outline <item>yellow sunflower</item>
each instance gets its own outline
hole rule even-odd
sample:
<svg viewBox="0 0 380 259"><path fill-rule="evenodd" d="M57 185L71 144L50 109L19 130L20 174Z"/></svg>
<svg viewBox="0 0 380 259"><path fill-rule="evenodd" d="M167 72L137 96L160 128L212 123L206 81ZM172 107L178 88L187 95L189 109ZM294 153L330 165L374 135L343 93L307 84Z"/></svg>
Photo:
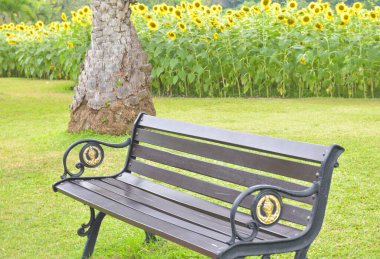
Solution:
<svg viewBox="0 0 380 259"><path fill-rule="evenodd" d="M338 13L345 12L347 8L347 6L343 3L338 3L335 7L335 8Z"/></svg>
<svg viewBox="0 0 380 259"><path fill-rule="evenodd" d="M279 14L277 17L278 20L282 22L285 21L286 21L286 16L282 14Z"/></svg>
<svg viewBox="0 0 380 259"><path fill-rule="evenodd" d="M203 24L201 19L198 17L193 18L192 20L198 27L202 27Z"/></svg>
<svg viewBox="0 0 380 259"><path fill-rule="evenodd" d="M67 46L70 48L74 48L74 43L71 41L67 41Z"/></svg>
<svg viewBox="0 0 380 259"><path fill-rule="evenodd" d="M303 65L305 65L307 62L304 56L303 56L299 59L299 63Z"/></svg>
<svg viewBox="0 0 380 259"><path fill-rule="evenodd" d="M186 32L186 25L184 23L180 22L177 23L177 24L181 31Z"/></svg>
<svg viewBox="0 0 380 259"><path fill-rule="evenodd" d="M174 12L174 16L178 19L182 19L182 11L178 9L177 8Z"/></svg>
<svg viewBox="0 0 380 259"><path fill-rule="evenodd" d="M362 9L363 5L361 2L356 2L353 4L353 8L357 10L358 10Z"/></svg>
<svg viewBox="0 0 380 259"><path fill-rule="evenodd" d="M325 16L325 19L329 21L332 21L334 18L333 12L332 11L328 11Z"/></svg>
<svg viewBox="0 0 380 259"><path fill-rule="evenodd" d="M319 31L322 31L324 26L323 25L322 23L318 22L317 21L314 25L314 28Z"/></svg>
<svg viewBox="0 0 380 259"><path fill-rule="evenodd" d="M219 34L218 33L214 33L213 38L215 39L213 40L218 40L219 36Z"/></svg>
<svg viewBox="0 0 380 259"><path fill-rule="evenodd" d="M374 21L378 20L377 19L377 14L373 11L372 10L369 14L370 19Z"/></svg>
<svg viewBox="0 0 380 259"><path fill-rule="evenodd" d="M88 6L84 6L82 9L84 14L86 14L90 13L91 8Z"/></svg>
<svg viewBox="0 0 380 259"><path fill-rule="evenodd" d="M350 15L349 14L345 12L346 13L341 13L340 17L342 21L345 21L343 22L348 23L350 19Z"/></svg>
<svg viewBox="0 0 380 259"><path fill-rule="evenodd" d="M62 21L66 21L67 19L67 17L65 13L62 13L61 16Z"/></svg>
<svg viewBox="0 0 380 259"><path fill-rule="evenodd" d="M36 26L40 28L44 26L44 23L42 21L38 21L36 24Z"/></svg>
<svg viewBox="0 0 380 259"><path fill-rule="evenodd" d="M140 4L137 5L137 11L140 13L144 13L148 11L148 9L145 5L140 3Z"/></svg>
<svg viewBox="0 0 380 259"><path fill-rule="evenodd" d="M200 1L194 1L193 4L194 8L199 9L203 6L202 5Z"/></svg>
<svg viewBox="0 0 380 259"><path fill-rule="evenodd" d="M169 39L174 40L176 39L176 33L172 31L168 31L167 34L166 34Z"/></svg>
<svg viewBox="0 0 380 259"><path fill-rule="evenodd" d="M270 5L272 1L270 0L261 0L261 5L263 9L268 10L270 7Z"/></svg>
<svg viewBox="0 0 380 259"><path fill-rule="evenodd" d="M288 2L287 5L288 9L295 10L296 10L298 5L296 1L292 0Z"/></svg>
<svg viewBox="0 0 380 259"><path fill-rule="evenodd" d="M157 31L159 28L159 26L157 22L152 20L148 22L147 25L148 28L153 31Z"/></svg>
<svg viewBox="0 0 380 259"><path fill-rule="evenodd" d="M296 19L292 17L288 17L287 22L288 25L292 27L294 27L296 24Z"/></svg>
<svg viewBox="0 0 380 259"><path fill-rule="evenodd" d="M306 25L310 23L311 21L311 16L307 14L305 15L302 17L301 16L301 20L302 24Z"/></svg>

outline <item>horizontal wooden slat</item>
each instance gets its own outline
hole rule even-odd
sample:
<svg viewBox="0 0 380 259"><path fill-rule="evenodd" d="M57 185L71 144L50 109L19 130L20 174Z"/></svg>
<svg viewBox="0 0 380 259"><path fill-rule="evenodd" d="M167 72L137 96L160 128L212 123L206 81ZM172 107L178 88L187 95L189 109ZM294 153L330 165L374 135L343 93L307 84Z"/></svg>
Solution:
<svg viewBox="0 0 380 259"><path fill-rule="evenodd" d="M231 234L231 229L230 222L222 220L189 208L176 203L132 186L120 181L110 178L106 181L100 180L91 180L90 183L117 194L157 210L182 219L192 223L226 235L230 238ZM263 233L259 233L257 238L263 240L272 240L276 238L278 239L277 235L271 235ZM238 226L238 231L248 236L252 231L244 227Z"/></svg>
<svg viewBox="0 0 380 259"><path fill-rule="evenodd" d="M319 167L313 165L296 162L283 159L256 154L202 142L167 135L138 128L135 139L138 141L147 143L187 153L220 161L259 170L261 171L270 172L300 180L311 182L315 181Z"/></svg>
<svg viewBox="0 0 380 259"><path fill-rule="evenodd" d="M194 192L229 203L233 203L236 198L240 193L239 191L219 185L203 181L184 175L160 168L134 160L131 160L128 166L128 170L139 174L157 180ZM297 224L306 225L308 222L306 217L310 216L310 211L288 204L284 204L283 209L283 219ZM251 204L251 200L247 198L242 201L241 206L245 208L250 208Z"/></svg>
<svg viewBox="0 0 380 259"><path fill-rule="evenodd" d="M132 156L145 159L166 165L178 168L208 176L247 187L255 185L266 184L277 186L290 190L294 190L299 191L308 188L305 186L289 182L244 171L224 166L203 161L155 149L148 147L135 144L132 151ZM314 200L310 197L304 198L295 198L290 196L284 195L284 197L303 202L308 204L312 204Z"/></svg>
<svg viewBox="0 0 380 259"><path fill-rule="evenodd" d="M193 250L216 259L216 255L228 247L228 245L226 244L185 229L165 221L156 218L127 207L117 202L111 200L68 181L62 183L57 186L57 190L96 209L130 224L136 226L152 233L173 241L181 245L189 248Z"/></svg>
<svg viewBox="0 0 380 259"><path fill-rule="evenodd" d="M230 217L230 209L218 204L213 203L190 195L165 186L139 177L129 173L125 173L116 178L116 179L130 185L159 196L182 205L201 212L226 221L229 221ZM281 237L294 237L301 233L297 229L279 224L277 224L271 227L262 229L264 232ZM250 215L238 212L235 219L238 224L244 225L252 219ZM108 182L112 184L114 180L112 179L105 179L102 181Z"/></svg>
<svg viewBox="0 0 380 259"><path fill-rule="evenodd" d="M93 184L91 180L89 181L82 181L71 181L80 186L109 199L119 203L127 207L148 215L161 220L168 222L172 224L207 237L208 237L221 242L227 242L229 239L229 235L221 233L199 225L191 223L180 218L175 217L169 214L162 211L157 210L143 204L135 201L126 196L118 194L114 192L98 186Z"/></svg>
<svg viewBox="0 0 380 259"><path fill-rule="evenodd" d="M327 147L320 145L288 140L266 136L262 136L253 134L222 129L206 126L156 117L148 115L144 115L138 125L145 127L184 135L202 139L215 141L220 143L229 144L240 147L244 147L265 152L283 155L285 156L303 159L316 162L320 162L324 160L324 155Z"/></svg>

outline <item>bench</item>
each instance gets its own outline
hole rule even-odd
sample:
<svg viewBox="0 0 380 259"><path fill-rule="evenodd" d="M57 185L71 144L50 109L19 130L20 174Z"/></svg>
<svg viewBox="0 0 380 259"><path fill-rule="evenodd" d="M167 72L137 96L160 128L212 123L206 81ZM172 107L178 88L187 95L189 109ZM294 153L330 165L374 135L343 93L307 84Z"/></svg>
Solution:
<svg viewBox="0 0 380 259"><path fill-rule="evenodd" d="M92 255L101 223L105 215L111 216L144 230L146 234L146 242L155 241L157 235L212 258L243 258L250 255L258 255L268 259L273 254L289 252L296 252L295 258L305 258L309 247L320 231L324 217L333 169L338 166L337 159L344 149L337 145L325 146L215 128L140 114L137 118L130 138L120 144L112 144L90 139L80 140L69 147L63 157L64 173L61 180L53 185L53 189L90 206L90 221L78 228L78 235L88 237L82 257L87 258ZM112 176L92 177L80 177L86 168L95 168L102 163L104 155L103 146L117 148L129 147L124 168L118 173ZM73 172L68 169L67 158L71 150L78 145L81 147L76 167L78 171ZM95 210L99 211L95 217Z"/></svg>

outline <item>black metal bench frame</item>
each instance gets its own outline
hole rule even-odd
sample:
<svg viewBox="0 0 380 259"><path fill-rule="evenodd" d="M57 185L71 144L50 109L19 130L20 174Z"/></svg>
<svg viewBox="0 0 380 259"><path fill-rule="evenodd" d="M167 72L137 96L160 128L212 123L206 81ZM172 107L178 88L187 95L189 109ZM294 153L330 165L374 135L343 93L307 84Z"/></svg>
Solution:
<svg viewBox="0 0 380 259"><path fill-rule="evenodd" d="M239 258L250 255L260 255L267 259L273 254L289 252L296 252L295 258L306 258L307 251L321 229L325 213L333 169L338 166L337 160L344 149L338 145L324 146L220 129L153 117L141 113L135 122L131 137L121 144L112 144L87 138L74 143L65 151L63 159L64 173L61 180L53 184L53 190L61 192L88 205L90 209L90 221L78 228L78 235L88 237L82 257L87 258L92 255L102 220L107 214L145 230L146 236L145 242L155 241L158 235L212 258ZM122 171L112 176L90 177L81 177L85 169L99 166L103 161L104 153L102 146L117 148L129 147L126 161ZM193 172L200 173L208 168L210 172L202 173L208 177L247 186L246 191L239 191L199 180L147 164L144 159ZM167 149L178 151L186 150L189 154L219 160L237 165L277 174L280 178L264 176L228 166L218 165L191 157L182 157L181 154L168 152ZM230 210L214 202L207 201L156 183L156 180L173 186L178 182L181 188L232 204ZM83 145L79 153L80 162L76 163L77 173L70 172L67 166L67 158L71 150L79 145ZM141 192L160 203L179 212L173 214L143 201L137 197ZM307 204L312 208L306 209L288 202L283 202L283 198ZM303 226L303 230L284 224L281 220L295 223ZM165 151L152 149L149 145L163 147ZM299 184L300 180L312 184L307 187ZM239 207L247 208L251 213L243 212ZM174 200L176 195L180 195L182 200ZM144 177L135 176L132 172L136 172ZM168 213L168 222L165 222L165 214ZM148 143L148 146L140 145L140 142ZM295 183L287 181L295 178ZM214 224L218 229L213 232ZM99 211L95 217L95 208ZM281 176L287 177L285 182ZM154 179L150 182L146 177ZM143 210L135 209L142 206Z"/></svg>

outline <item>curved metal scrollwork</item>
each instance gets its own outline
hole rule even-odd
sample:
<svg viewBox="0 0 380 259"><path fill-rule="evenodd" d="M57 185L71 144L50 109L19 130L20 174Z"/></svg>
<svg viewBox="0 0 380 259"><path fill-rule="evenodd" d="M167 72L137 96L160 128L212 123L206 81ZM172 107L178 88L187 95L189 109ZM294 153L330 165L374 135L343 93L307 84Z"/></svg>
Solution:
<svg viewBox="0 0 380 259"><path fill-rule="evenodd" d="M90 219L88 223L86 224L82 224L82 226L77 230L77 234L82 237L87 236L89 232L90 228L92 225L95 219L95 212L93 208L91 206L90 211Z"/></svg>
<svg viewBox="0 0 380 259"><path fill-rule="evenodd" d="M319 182L314 182L311 187L302 191L291 191L279 187L268 185L259 185L250 187L236 198L231 208L230 217L230 221L232 233L231 238L228 244L231 245L235 243L237 239L243 242L252 242L256 237L260 226L270 226L276 224L281 219L282 211L282 202L280 193L295 197L307 197L319 192ZM239 233L236 228L235 218L236 216L237 210L243 200L257 191L261 191L254 199L251 209L252 221L249 221L246 225L252 232L248 236L244 236Z"/></svg>
<svg viewBox="0 0 380 259"><path fill-rule="evenodd" d="M72 144L65 152L63 157L63 161L64 173L61 177L61 179L66 179L67 176L72 177L80 177L83 173L86 167L90 168L94 168L100 165L104 158L104 153L103 149L101 145L109 147L118 148L122 148L126 147L131 144L131 140L129 137L125 142L118 144L108 143L100 141L90 139L86 139L78 141ZM79 171L75 173L68 170L67 165L67 158L69 154L72 149L81 144L86 144L82 148L79 154L79 158L80 162L78 162L75 166Z"/></svg>

